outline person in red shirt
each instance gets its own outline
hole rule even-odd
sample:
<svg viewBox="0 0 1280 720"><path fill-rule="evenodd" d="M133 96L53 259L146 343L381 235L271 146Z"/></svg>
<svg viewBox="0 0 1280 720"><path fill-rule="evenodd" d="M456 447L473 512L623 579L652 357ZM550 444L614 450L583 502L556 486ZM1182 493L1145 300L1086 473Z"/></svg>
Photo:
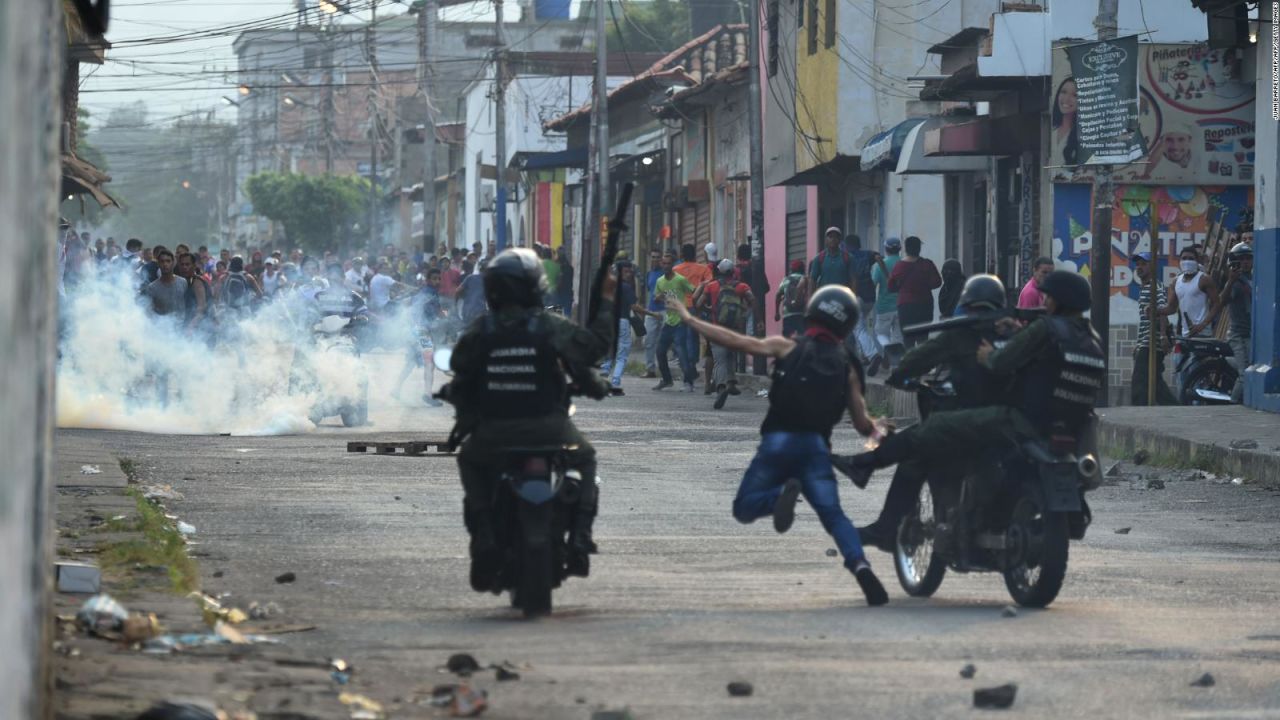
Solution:
<svg viewBox="0 0 1280 720"><path fill-rule="evenodd" d="M713 279L711 269L705 264L697 261L697 251L693 243L686 243L681 246L681 256L682 262L676 265L673 269L675 273L686 278L695 289L704 285ZM686 353L691 365L696 368L699 357L699 336L695 333L689 332L686 339ZM694 308L691 295L685 307Z"/></svg>
<svg viewBox="0 0 1280 720"><path fill-rule="evenodd" d="M935 264L930 260L920 257L922 242L918 236L909 236L904 241L904 257L893 267L888 280L889 290L898 294L897 301L899 320L903 328L913 325L932 322L934 318L934 300L932 291L942 285L942 278ZM904 337L904 347L909 350L920 341L919 335Z"/></svg>
<svg viewBox="0 0 1280 720"><path fill-rule="evenodd" d="M694 308L709 310L710 322L738 333L743 332L746 326L747 317L754 304L754 298L748 285L734 279L736 265L732 259L724 258L717 267L717 279L699 287L692 297ZM736 364L735 352L727 347L710 343L713 369L712 384L718 393L713 407L718 410L723 408L729 394L740 394L734 375Z"/></svg>
<svg viewBox="0 0 1280 720"><path fill-rule="evenodd" d="M454 321L457 316L456 309L456 293L462 279L462 274L456 269L452 267L452 262L448 255L444 255L439 259L438 266L441 278L439 288L440 303L450 329L450 336L455 325Z"/></svg>

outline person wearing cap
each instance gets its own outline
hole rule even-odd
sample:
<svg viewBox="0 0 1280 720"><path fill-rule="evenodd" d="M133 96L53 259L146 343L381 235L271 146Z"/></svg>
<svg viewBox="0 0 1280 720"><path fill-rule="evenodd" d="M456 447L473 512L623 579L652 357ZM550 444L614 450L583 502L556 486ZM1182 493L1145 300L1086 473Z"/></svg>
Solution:
<svg viewBox="0 0 1280 720"><path fill-rule="evenodd" d="M1138 301L1138 334L1133 357L1134 368L1131 380L1131 403L1136 406L1148 406L1149 366L1149 354L1153 345L1149 308L1151 303L1150 275L1152 271L1150 252L1141 252L1134 255L1134 270L1140 285ZM1157 279L1155 283L1156 293L1158 328L1154 344L1156 351L1156 403L1160 405L1177 405L1178 401L1164 379L1165 339L1168 334L1168 322L1165 312L1168 303L1164 284Z"/></svg>
<svg viewBox="0 0 1280 720"><path fill-rule="evenodd" d="M1242 402L1244 373L1251 361L1251 311L1253 299L1253 270L1254 256L1251 243L1243 240L1231 248L1228 254L1228 279L1219 299L1219 307L1212 313L1215 317L1222 306L1227 309L1229 321L1228 330L1228 341L1233 352L1232 362L1238 373L1232 392L1232 400L1237 403ZM1238 237L1252 239L1252 226L1241 226L1238 230Z"/></svg>
<svg viewBox="0 0 1280 720"><path fill-rule="evenodd" d="M882 349L886 366L891 369L899 363L904 351L903 339L897 310L897 293L890 290L888 283L893 267L899 262L902 243L898 237L889 237L884 244L885 256L876 256L876 263L871 272L872 280L876 288L875 317L875 332Z"/></svg>
<svg viewBox="0 0 1280 720"><path fill-rule="evenodd" d="M994 375L1010 379L1012 389L1004 402L986 407L933 413L922 423L887 437L873 450L851 456L833 457L834 466L849 476L858 487L865 487L873 471L910 459L935 465L980 456L1000 446L1062 434L1078 437L1092 417L1097 397L1106 387L1106 361L1098 336L1083 313L1091 307L1090 283L1075 272L1060 270L1049 274L1040 288L1046 295L1047 315L1032 322L997 351L985 338L977 349L978 362Z"/></svg>
<svg viewBox="0 0 1280 720"><path fill-rule="evenodd" d="M782 322L782 337L789 338L804 330L804 314L810 292L808 279L804 273L804 261L797 259L790 262L789 273L783 280L775 296L775 322Z"/></svg>

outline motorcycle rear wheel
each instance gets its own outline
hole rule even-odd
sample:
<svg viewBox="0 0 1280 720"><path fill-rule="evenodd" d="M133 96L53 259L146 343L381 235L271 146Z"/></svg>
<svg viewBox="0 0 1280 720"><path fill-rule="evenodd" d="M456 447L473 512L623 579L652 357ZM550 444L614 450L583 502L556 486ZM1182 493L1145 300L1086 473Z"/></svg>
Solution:
<svg viewBox="0 0 1280 720"><path fill-rule="evenodd" d="M1003 572L1008 591L1017 604L1024 607L1044 608L1054 600L1060 591L1065 577L1069 551L1069 533L1067 513L1046 511L1042 497L1025 488L1013 509L1009 527L1022 536L1021 562Z"/></svg>
<svg viewBox="0 0 1280 720"><path fill-rule="evenodd" d="M1184 405L1201 405L1208 404L1194 392L1198 388L1220 392L1230 396L1238 374L1235 368L1224 360L1217 359L1205 362L1194 368L1184 382L1179 400Z"/></svg>
<svg viewBox="0 0 1280 720"><path fill-rule="evenodd" d="M521 538L519 578L513 603L517 603L527 619L552 613L552 593L554 581L554 551L550 529L551 508L546 506L534 507L523 505L520 509Z"/></svg>
<svg viewBox="0 0 1280 720"><path fill-rule="evenodd" d="M894 566L900 585L907 594L914 597L930 597L937 590L945 576L947 566L945 560L937 554L935 540L937 521L943 511L935 501L940 497L934 490L932 480L921 485L920 492L913 510L899 523L894 554Z"/></svg>

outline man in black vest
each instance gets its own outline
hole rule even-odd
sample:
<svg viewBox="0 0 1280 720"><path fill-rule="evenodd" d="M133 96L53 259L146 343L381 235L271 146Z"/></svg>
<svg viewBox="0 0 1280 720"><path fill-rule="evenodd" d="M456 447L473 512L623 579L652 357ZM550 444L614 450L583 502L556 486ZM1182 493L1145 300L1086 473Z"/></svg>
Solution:
<svg viewBox="0 0 1280 720"><path fill-rule="evenodd" d="M875 450L856 455L837 465L860 487L865 486L873 470L911 459L934 463L945 459L975 456L992 447L1064 433L1077 436L1092 415L1095 401L1106 380L1105 362L1098 337L1083 314L1091 305L1089 281L1070 271L1054 271L1041 284L1049 315L1035 321L998 350L984 339L976 351L979 362L997 376L1012 377L1013 384L1007 404L931 414L923 423L888 437Z"/></svg>
<svg viewBox="0 0 1280 720"><path fill-rule="evenodd" d="M464 522L471 536L471 586L479 592L494 588L499 557L492 524L492 504L502 457L495 451L505 447L561 445L569 447L569 466L580 472L582 492L570 535L569 573L586 577L593 544L591 531L598 504L595 452L570 419L566 371L579 393L597 400L609 395L609 384L593 371L613 344L613 304L617 282L611 275L603 284L601 308L591 328L583 329L561 315L543 312L543 297L548 288L542 264L530 249L508 249L491 259L483 277L485 297L492 312L477 319L457 341L450 363L454 376L446 395L457 409L457 426L469 436L460 449L458 463L464 490Z"/></svg>
<svg viewBox="0 0 1280 720"><path fill-rule="evenodd" d="M769 395L769 410L761 427L761 443L742 480L733 505L734 518L745 524L771 514L777 532L786 532L793 523L796 499L802 493L843 555L845 567L854 575L870 606L886 604L888 595L868 564L856 530L840 506L830 458L830 435L847 410L855 428L863 435L879 438L881 434L867 411L862 390L865 381L862 366L843 342L860 318L859 302L847 286L832 284L815 291L806 308L806 331L793 339L775 336L757 339L693 317L681 301L667 299L668 310L679 314L684 323L713 343L734 351L776 358L773 380Z"/></svg>

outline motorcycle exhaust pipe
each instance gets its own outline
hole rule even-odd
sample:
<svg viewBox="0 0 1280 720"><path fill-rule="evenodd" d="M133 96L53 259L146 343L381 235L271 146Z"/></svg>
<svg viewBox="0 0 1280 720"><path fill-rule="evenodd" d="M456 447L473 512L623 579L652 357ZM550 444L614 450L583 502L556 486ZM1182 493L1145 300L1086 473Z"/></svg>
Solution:
<svg viewBox="0 0 1280 720"><path fill-rule="evenodd" d="M1083 478L1092 478L1096 476L1099 470L1098 462L1094 455L1090 454L1086 454L1079 458L1077 465L1078 471Z"/></svg>

